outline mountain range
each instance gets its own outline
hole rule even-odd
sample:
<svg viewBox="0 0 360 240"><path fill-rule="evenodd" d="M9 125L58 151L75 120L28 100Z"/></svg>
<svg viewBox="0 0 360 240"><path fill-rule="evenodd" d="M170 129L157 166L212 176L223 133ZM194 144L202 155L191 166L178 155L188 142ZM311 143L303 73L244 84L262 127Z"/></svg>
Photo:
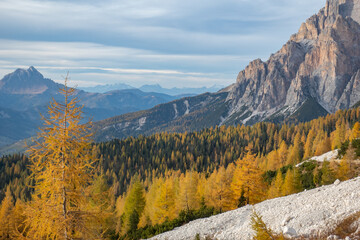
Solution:
<svg viewBox="0 0 360 240"><path fill-rule="evenodd" d="M86 116L93 116L95 120L99 120L94 126L96 141L102 141L130 136L146 135L162 131L176 132L193 131L218 125L252 124L263 121L296 123L306 121L337 111L359 105L360 93L360 0L327 0L326 6L303 23L297 33L291 36L279 51L271 55L267 62L257 59L251 62L244 70L240 71L235 83L214 93L205 93L190 97L171 96L157 93L145 93L138 89L129 89L98 93L90 93L79 90L78 95L84 104ZM17 70L0 81L0 119L7 127L1 130L3 141L31 135L37 122L37 112L42 111L51 96L57 96L58 84L46 79L32 67L27 70ZM160 86L142 86L143 91L161 90ZM27 83L26 79L34 79Z"/></svg>
<svg viewBox="0 0 360 240"><path fill-rule="evenodd" d="M209 93L160 105L150 110L123 115L98 122L96 126L97 140L126 137L131 135L148 134L160 131L182 131L197 130L208 126L243 124L250 125L260 121L283 122L283 121L292 122L306 121L335 112L336 110L350 108L357 104L360 100L360 0L328 0L325 7L308 19L301 26L297 34L292 35L286 44L265 62L260 59L254 60L243 70L239 73L235 83L216 93Z"/></svg>
<svg viewBox="0 0 360 240"><path fill-rule="evenodd" d="M51 99L61 100L58 90L62 85L46 78L33 67L26 69L19 69L5 76L0 82L0 146L13 143L14 142L34 135L37 129L41 124L40 113L46 113L48 105ZM126 113L147 109L159 104L171 101L177 98L177 97L159 93L145 93L138 89L127 89L125 90L119 90L102 93L91 93L80 90L77 90L76 95L84 106L83 110L86 117L92 118L95 121Z"/></svg>
<svg viewBox="0 0 360 240"><path fill-rule="evenodd" d="M158 84L148 85L144 85L138 88L136 88L130 85L122 83L117 83L119 84L114 84L98 85L94 87L83 87L79 89L89 92L104 93L110 91L116 90L133 89L138 89L144 92L152 92L161 93L173 96L185 96L196 95L201 94L207 92L216 92L225 87L221 85L214 85L210 87L190 88L185 87L181 88L176 87L172 88L164 88L160 85Z"/></svg>

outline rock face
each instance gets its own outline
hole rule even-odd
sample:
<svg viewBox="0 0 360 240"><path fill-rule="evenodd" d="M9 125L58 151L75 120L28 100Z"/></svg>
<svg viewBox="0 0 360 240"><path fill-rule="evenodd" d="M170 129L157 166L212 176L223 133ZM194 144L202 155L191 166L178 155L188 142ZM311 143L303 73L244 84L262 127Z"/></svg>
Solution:
<svg viewBox="0 0 360 240"><path fill-rule="evenodd" d="M223 122L224 124L243 123L250 123L276 117L286 118L298 110L304 103L310 99L331 114L337 110L351 107L360 100L360 0L328 0L325 7L302 24L297 34L294 34L281 50L271 56L268 61L264 62L259 59L252 62L242 71L238 75L236 83L232 88L227 99L231 106L228 116Z"/></svg>

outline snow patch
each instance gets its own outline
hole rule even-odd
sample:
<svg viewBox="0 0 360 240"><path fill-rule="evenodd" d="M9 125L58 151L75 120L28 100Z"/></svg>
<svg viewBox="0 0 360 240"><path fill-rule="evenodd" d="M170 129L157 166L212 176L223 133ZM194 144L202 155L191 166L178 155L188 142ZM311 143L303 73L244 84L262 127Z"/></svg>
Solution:
<svg viewBox="0 0 360 240"><path fill-rule="evenodd" d="M184 114L185 115L189 114L190 110L189 108L189 104L188 100L185 100L184 103L186 107L186 110Z"/></svg>
<svg viewBox="0 0 360 240"><path fill-rule="evenodd" d="M177 104L176 106L175 102L173 105L175 114L174 118L175 120L178 116Z"/></svg>
<svg viewBox="0 0 360 240"><path fill-rule="evenodd" d="M139 123L139 127L135 130L141 130L141 128L145 125L146 121L146 117L141 117L143 118L140 118L138 122Z"/></svg>
<svg viewBox="0 0 360 240"><path fill-rule="evenodd" d="M2 111L0 111L0 118L6 119L4 118L10 118L10 117L6 112Z"/></svg>
<svg viewBox="0 0 360 240"><path fill-rule="evenodd" d="M360 211L360 188L360 177L336 185L334 184L275 199L267 200L261 203L254 205L255 210L261 215L265 223L278 234L285 231L290 235L295 233L299 236L309 235L318 231L324 231L335 226L338 223L352 214ZM194 239L197 233L202 237L207 236L218 239L226 239L230 240L235 239L251 239L254 233L251 227L251 223L250 219L253 207L249 205L238 209L207 218L196 220L173 230L156 236L150 239L164 240L166 239L177 240Z"/></svg>

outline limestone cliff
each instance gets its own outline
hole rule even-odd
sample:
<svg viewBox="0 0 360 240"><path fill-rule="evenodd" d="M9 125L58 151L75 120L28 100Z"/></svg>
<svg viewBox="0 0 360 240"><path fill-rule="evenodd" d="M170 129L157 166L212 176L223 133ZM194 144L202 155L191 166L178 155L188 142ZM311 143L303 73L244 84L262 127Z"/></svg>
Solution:
<svg viewBox="0 0 360 240"><path fill-rule="evenodd" d="M259 59L252 62L242 71L238 75L236 83L232 88L227 98L230 108L229 114L223 123L227 124L234 123L248 123L279 117L283 119L291 115L310 99L328 112L331 113L339 109L349 108L360 100L360 0L328 0L325 7L302 24L297 34L294 34L281 50L271 56L268 61L264 62Z"/></svg>

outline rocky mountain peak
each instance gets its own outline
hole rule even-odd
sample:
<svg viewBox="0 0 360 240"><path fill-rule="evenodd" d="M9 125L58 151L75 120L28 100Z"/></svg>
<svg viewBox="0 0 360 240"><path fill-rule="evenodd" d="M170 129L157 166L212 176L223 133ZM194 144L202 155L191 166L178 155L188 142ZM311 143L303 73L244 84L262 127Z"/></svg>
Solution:
<svg viewBox="0 0 360 240"><path fill-rule="evenodd" d="M360 0L328 0L325 7L302 24L298 32L291 36L290 40L276 53L271 55L265 63L259 59L252 62L242 71L238 75L236 83L232 88L228 96L227 100L231 107L228 115L222 123L227 125L236 123L251 124L258 121L267 120L276 118L283 119L290 116L295 112L305 103L310 100L312 105L317 104L316 108L331 113L339 109L348 108L360 101L360 55ZM312 117L317 117L315 113Z"/></svg>
<svg viewBox="0 0 360 240"><path fill-rule="evenodd" d="M57 84L49 79L44 78L42 74L35 68L32 66L27 69L23 69L19 68L12 73L6 75L0 82L0 92L11 94L40 94L44 92L49 88L53 87Z"/></svg>
<svg viewBox="0 0 360 240"><path fill-rule="evenodd" d="M360 0L327 0L325 8L325 16L335 16L340 15L344 17L350 17L357 22L360 23Z"/></svg>

